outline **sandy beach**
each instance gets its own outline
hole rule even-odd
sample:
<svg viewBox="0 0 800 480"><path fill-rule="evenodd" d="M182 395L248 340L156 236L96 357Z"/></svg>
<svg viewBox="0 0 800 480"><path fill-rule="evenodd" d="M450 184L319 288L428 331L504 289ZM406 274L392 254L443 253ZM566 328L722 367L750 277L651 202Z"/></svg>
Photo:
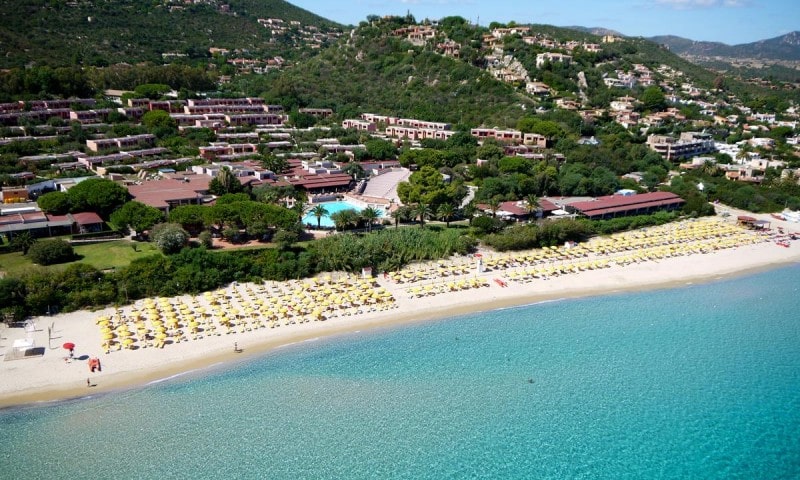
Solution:
<svg viewBox="0 0 800 480"><path fill-rule="evenodd" d="M226 364L290 344L333 335L451 317L456 315L555 299L676 286L715 280L723 277L768 269L800 261L800 241L787 241L788 247L776 244L777 227L798 232L797 225L772 219L772 237L735 226L735 218L714 218L670 226L668 230L651 229L614 236L614 240L595 239L571 257L565 256L569 251L535 252L502 254L483 252L481 257L464 257L428 266L427 272L442 271L442 277L425 277L420 266L411 267L403 282L398 277L379 275L368 283L375 299L381 292L383 299L339 310L339 314L322 316L317 309L295 322L264 319L260 325L238 322L242 327L197 336L185 331L180 342L167 341L163 348L154 340L130 342L134 348L111 348L108 354L97 317L121 318L147 306L142 300L117 312L112 308L94 312L82 311L34 319L34 332L28 334L21 328L0 329L0 407L74 398L142 385L181 373ZM286 297L300 291L304 284L297 281L283 285L233 285L215 294L232 302L221 306L230 311L235 302L256 300L259 306L272 300L266 292L281 290ZM10 359L14 340L32 337L37 347L44 347L44 355L15 360ZM711 231L721 225L726 229L719 236L693 240L679 235L700 223L712 221ZM159 300L174 305L215 305L210 295ZM334 300L339 294L335 290L325 294L326 283L314 283L310 288ZM102 372L89 372L88 358L100 358ZM74 360L66 360L68 353L62 346L65 342L75 343ZM339 274L337 278L360 288L355 277ZM486 270L482 271L472 267L480 260ZM675 236L668 244L665 232ZM612 251L610 244L626 247Z"/></svg>

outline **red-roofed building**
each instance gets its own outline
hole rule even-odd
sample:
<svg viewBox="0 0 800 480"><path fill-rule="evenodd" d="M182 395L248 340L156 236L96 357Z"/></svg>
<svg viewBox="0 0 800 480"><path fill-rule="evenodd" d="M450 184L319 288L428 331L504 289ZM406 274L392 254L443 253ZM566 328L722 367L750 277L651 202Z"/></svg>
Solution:
<svg viewBox="0 0 800 480"><path fill-rule="evenodd" d="M510 220L521 221L529 218L526 201L521 199L520 201L511 201L503 202L498 205L498 209L495 213L498 217ZM532 214L537 217L537 212L541 212L541 217L545 217L560 208L548 200L544 199L539 199L539 208ZM492 213L488 204L478 204L477 207L486 213Z"/></svg>
<svg viewBox="0 0 800 480"><path fill-rule="evenodd" d="M74 220L74 225L80 233L86 233L102 231L103 229L104 222L100 216L93 212L79 212L79 213L70 214Z"/></svg>
<svg viewBox="0 0 800 480"><path fill-rule="evenodd" d="M615 195L600 197L592 200L577 202L566 205L565 209L571 213L576 213L590 219L603 219L631 215L638 215L649 214L661 210L674 210L680 208L685 202L681 197L669 192L652 192L627 196L621 195Z"/></svg>
<svg viewBox="0 0 800 480"><path fill-rule="evenodd" d="M208 192L208 186L212 177L205 175L192 174L184 176L181 180L171 178L144 182L139 185L128 185L129 192L135 200L163 211L168 214L170 209L180 205L197 204L201 203L203 195Z"/></svg>
<svg viewBox="0 0 800 480"><path fill-rule="evenodd" d="M287 181L296 187L305 190L311 194L315 194L346 191L349 190L352 181L352 177L347 174L323 174L319 175L305 175L295 178L288 178Z"/></svg>
<svg viewBox="0 0 800 480"><path fill-rule="evenodd" d="M60 235L76 234L102 231L105 223L95 212L84 212L62 215L48 215L38 210L0 215L0 235L6 235L10 240L15 235L26 231L35 237L46 237Z"/></svg>

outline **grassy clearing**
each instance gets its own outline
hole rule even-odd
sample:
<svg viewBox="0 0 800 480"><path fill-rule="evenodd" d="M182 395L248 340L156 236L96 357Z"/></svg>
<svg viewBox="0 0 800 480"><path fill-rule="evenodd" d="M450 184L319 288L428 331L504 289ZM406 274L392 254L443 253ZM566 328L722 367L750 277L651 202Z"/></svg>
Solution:
<svg viewBox="0 0 800 480"><path fill-rule="evenodd" d="M89 264L99 269L106 269L122 267L127 265L135 259L156 254L161 254L160 250L152 243L146 242L134 242L127 240L121 240L112 242L75 246L75 252L82 257L81 262Z"/></svg>
<svg viewBox="0 0 800 480"><path fill-rule="evenodd" d="M37 268L56 269L62 269L72 263L84 263L89 264L100 270L116 268L126 266L134 259L160 253L156 246L150 243L132 242L128 240L119 240L111 242L81 245L77 245L73 248L80 259L74 262ZM0 271L11 276L18 276L34 266L30 259L20 252L0 255Z"/></svg>

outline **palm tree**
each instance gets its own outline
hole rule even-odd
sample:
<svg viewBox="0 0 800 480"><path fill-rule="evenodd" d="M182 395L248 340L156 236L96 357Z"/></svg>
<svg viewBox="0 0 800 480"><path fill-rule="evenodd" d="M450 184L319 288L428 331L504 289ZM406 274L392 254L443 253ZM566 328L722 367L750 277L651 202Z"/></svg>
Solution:
<svg viewBox="0 0 800 480"><path fill-rule="evenodd" d="M468 220L469 225L471 225L475 214L477 212L477 208L472 200L462 207L462 213Z"/></svg>
<svg viewBox="0 0 800 480"><path fill-rule="evenodd" d="M347 218L343 211L333 212L330 217L334 224L336 230L342 231L347 228Z"/></svg>
<svg viewBox="0 0 800 480"><path fill-rule="evenodd" d="M304 215L305 206L308 200L303 196L299 196L295 198L293 210L298 214L298 217L301 222Z"/></svg>
<svg viewBox="0 0 800 480"><path fill-rule="evenodd" d="M420 222L420 227L424 229L425 218L430 215L431 211L429 206L426 204L421 202L415 206L415 213L418 217Z"/></svg>
<svg viewBox="0 0 800 480"><path fill-rule="evenodd" d="M412 216L411 209L407 206L400 206L391 213L391 215L395 221L395 227L399 229L399 222L406 222L410 220Z"/></svg>
<svg viewBox="0 0 800 480"><path fill-rule="evenodd" d="M357 224L359 216L355 209L347 209L332 213L330 216L335 225L337 230L345 230Z"/></svg>
<svg viewBox="0 0 800 480"><path fill-rule="evenodd" d="M318 229L321 229L321 218L328 215L329 211L325 207L324 205L320 204L311 209L311 213L316 217L318 225Z"/></svg>
<svg viewBox="0 0 800 480"><path fill-rule="evenodd" d="M213 178L209 185L209 191L215 195L222 195L230 193L236 193L240 192L244 189L242 185L231 169L232 168L226 166L221 168L214 179Z"/></svg>
<svg viewBox="0 0 800 480"><path fill-rule="evenodd" d="M455 210L452 204L448 203L442 203L437 210L438 217L446 222L446 227L449 228L449 221L454 217Z"/></svg>
<svg viewBox="0 0 800 480"><path fill-rule="evenodd" d="M529 217L529 221L533 221L534 215L538 210L540 206L539 198L533 194L529 194L525 199L525 209Z"/></svg>
<svg viewBox="0 0 800 480"><path fill-rule="evenodd" d="M492 217L496 217L496 214L500 207L500 199L497 195L488 200L487 204L492 214Z"/></svg>
<svg viewBox="0 0 800 480"><path fill-rule="evenodd" d="M33 244L36 243L36 240L29 231L22 231L14 236L11 240L10 244L14 250L19 250L23 252L23 255L27 255L28 251Z"/></svg>
<svg viewBox="0 0 800 480"><path fill-rule="evenodd" d="M737 153L736 158L741 164L749 158L749 154L752 149L750 144L748 143L744 143L740 148L738 152Z"/></svg>
<svg viewBox="0 0 800 480"><path fill-rule="evenodd" d="M367 222L367 226L368 232L371 232L372 226L375 221L381 216L379 211L372 207L368 207L360 212L360 216L363 220Z"/></svg>

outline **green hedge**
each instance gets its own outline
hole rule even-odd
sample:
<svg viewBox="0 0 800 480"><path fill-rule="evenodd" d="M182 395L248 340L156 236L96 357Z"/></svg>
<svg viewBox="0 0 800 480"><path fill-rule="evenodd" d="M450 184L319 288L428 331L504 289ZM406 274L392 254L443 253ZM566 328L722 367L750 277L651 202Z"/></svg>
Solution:
<svg viewBox="0 0 800 480"><path fill-rule="evenodd" d="M71 236L71 240L85 240L107 238L122 238L123 236L120 232L112 230L110 231L95 232L80 234L75 234Z"/></svg>

